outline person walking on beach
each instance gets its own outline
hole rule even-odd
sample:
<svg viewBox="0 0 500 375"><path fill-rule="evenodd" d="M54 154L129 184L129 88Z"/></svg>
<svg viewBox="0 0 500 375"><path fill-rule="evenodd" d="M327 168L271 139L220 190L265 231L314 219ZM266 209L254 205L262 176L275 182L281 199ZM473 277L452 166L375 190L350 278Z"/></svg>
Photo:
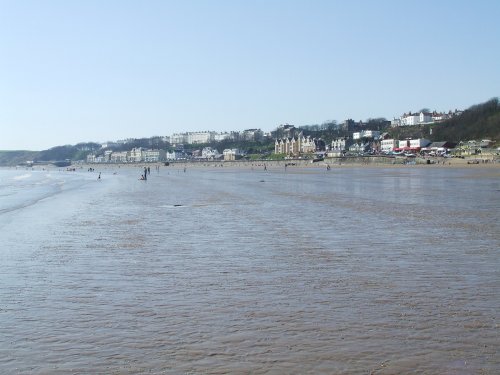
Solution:
<svg viewBox="0 0 500 375"><path fill-rule="evenodd" d="M101 172L99 172L98 180L101 180Z"/></svg>
<svg viewBox="0 0 500 375"><path fill-rule="evenodd" d="M147 180L147 169L148 168L144 167L144 180Z"/></svg>

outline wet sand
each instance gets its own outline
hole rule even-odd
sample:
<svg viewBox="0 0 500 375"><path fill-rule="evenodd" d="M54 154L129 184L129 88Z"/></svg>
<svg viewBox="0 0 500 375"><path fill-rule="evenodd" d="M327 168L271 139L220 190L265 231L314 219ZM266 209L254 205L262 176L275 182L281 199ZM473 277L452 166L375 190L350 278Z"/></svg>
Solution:
<svg viewBox="0 0 500 375"><path fill-rule="evenodd" d="M140 166L103 169L101 181L97 181L97 172L60 172L57 176L61 192L26 207L5 214L0 233L0 287L0 373L61 374L74 373L151 374L272 374L295 373L390 374L413 373L436 374L497 374L500 370L499 316L500 180L497 169L436 167L340 167L327 172L324 167L277 169L188 166L186 172L175 165L152 170L147 182L138 180ZM82 186L65 189L62 179L82 175Z"/></svg>

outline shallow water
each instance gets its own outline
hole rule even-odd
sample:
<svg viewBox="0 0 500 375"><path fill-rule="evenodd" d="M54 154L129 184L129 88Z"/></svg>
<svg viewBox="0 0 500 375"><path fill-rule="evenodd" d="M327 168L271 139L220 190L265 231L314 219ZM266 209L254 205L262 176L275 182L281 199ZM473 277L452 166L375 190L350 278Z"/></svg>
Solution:
<svg viewBox="0 0 500 375"><path fill-rule="evenodd" d="M371 168L260 170L205 169L162 167L159 173L153 170L147 182L137 180L141 169L104 169L101 182L88 172L53 172L49 178L45 172L8 171L24 183L46 179L40 192L20 196L31 189L9 191L14 200L0 200L0 372L40 374L95 373L127 374L148 373L267 373L374 373L393 374L409 372L452 374L499 373L500 250L500 174L497 169Z"/></svg>

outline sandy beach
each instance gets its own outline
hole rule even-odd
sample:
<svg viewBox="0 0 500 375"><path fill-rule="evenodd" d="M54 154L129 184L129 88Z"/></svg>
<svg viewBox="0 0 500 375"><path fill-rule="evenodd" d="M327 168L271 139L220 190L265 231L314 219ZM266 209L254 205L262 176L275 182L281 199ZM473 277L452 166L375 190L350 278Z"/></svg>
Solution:
<svg viewBox="0 0 500 375"><path fill-rule="evenodd" d="M0 285L1 348L0 373L62 374L70 373L161 374L281 373L348 374L371 373L499 373L497 322L500 300L498 285L499 212L500 170L478 165L369 166L343 164L328 171L319 163L291 166L254 162L225 164L197 163L162 165L157 171L152 163L147 182L137 180L145 165L112 166L92 165L96 171L55 169L48 171L4 170L4 192L10 192L0 213Z"/></svg>
<svg viewBox="0 0 500 375"><path fill-rule="evenodd" d="M137 169L140 177L141 172L145 166L154 171L156 167L169 170L209 168L211 169L224 168L251 170L260 170L279 171L286 170L291 172L296 169L303 168L316 169L361 168L365 167L376 168L424 168L428 169L437 168L477 168L500 169L500 157L496 156L482 157L476 157L457 158L410 158L400 157L396 158L380 157L358 157L326 158L321 161L314 162L310 159L270 160L266 160L208 161L204 160L180 161L173 161L157 163L133 163L115 164L111 163L101 164L86 164L80 165L81 169L93 168L100 171L127 168Z"/></svg>

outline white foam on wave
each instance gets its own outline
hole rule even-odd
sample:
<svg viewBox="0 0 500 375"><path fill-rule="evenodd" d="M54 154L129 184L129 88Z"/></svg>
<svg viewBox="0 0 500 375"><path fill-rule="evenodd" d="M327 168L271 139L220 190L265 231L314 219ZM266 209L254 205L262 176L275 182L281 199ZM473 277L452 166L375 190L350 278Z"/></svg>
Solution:
<svg viewBox="0 0 500 375"><path fill-rule="evenodd" d="M14 180L20 180L29 178L33 175L30 173L26 174L13 177Z"/></svg>

